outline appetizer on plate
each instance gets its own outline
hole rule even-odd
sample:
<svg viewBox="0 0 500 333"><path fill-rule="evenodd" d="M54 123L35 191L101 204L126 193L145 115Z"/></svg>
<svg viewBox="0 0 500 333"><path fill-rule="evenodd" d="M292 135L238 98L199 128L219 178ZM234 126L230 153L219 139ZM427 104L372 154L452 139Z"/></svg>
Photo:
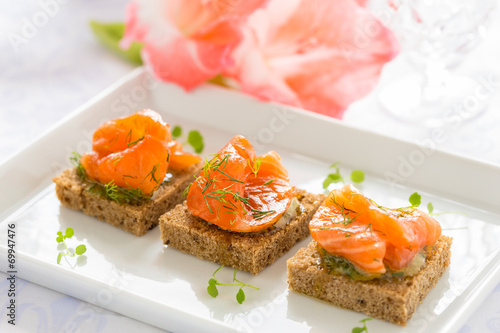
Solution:
<svg viewBox="0 0 500 333"><path fill-rule="evenodd" d="M64 171L52 180L56 183L56 192L59 199L64 206L81 211L138 236L142 235L157 225L159 216L183 201L182 193L185 187L192 181L192 177L200 171L203 165L199 156L183 151L181 144L172 139L169 127L154 110L145 109L130 116L109 121L100 126L93 135L93 151L85 154L81 157L73 156L76 167Z"/></svg>
<svg viewBox="0 0 500 333"><path fill-rule="evenodd" d="M169 246L204 259L252 273L257 274L284 254L295 244L309 235L308 222L324 198L324 195L314 195L298 189L289 184L288 172L281 163L281 157L275 152L269 152L257 157L254 149L247 139L241 136L236 136L210 160L206 162L204 168L187 190L186 202L160 217L161 241Z"/></svg>
<svg viewBox="0 0 500 333"><path fill-rule="evenodd" d="M418 305L435 285L450 263L450 251L452 239L441 234L441 227L435 219L413 207L407 207L392 209L380 206L366 197L350 184L331 192L314 215L309 225L313 239L307 248L302 249L287 261L289 289L320 299L341 307L364 313L372 317L381 319L404 326L415 311Z"/></svg>

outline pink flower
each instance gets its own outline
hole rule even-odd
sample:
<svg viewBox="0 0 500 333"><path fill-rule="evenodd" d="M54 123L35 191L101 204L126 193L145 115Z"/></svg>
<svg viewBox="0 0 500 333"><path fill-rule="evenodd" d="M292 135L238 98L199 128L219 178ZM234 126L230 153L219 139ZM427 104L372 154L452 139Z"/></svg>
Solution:
<svg viewBox="0 0 500 333"><path fill-rule="evenodd" d="M143 42L142 58L148 64L159 79L176 83L188 90L220 73L221 69L227 66L231 63L230 53L243 37L240 28L246 17L268 0L134 0L127 7L126 22L126 32L121 44L125 48L133 41Z"/></svg>
<svg viewBox="0 0 500 333"><path fill-rule="evenodd" d="M362 0L272 0L266 8L258 9L249 19L244 41L233 51L234 64L225 68L225 74L235 79L239 84L241 90L265 100L269 100L300 107L334 117L341 118L348 105L369 93L377 82L383 65L397 54L398 46L392 33L386 28L363 6L366 1Z"/></svg>

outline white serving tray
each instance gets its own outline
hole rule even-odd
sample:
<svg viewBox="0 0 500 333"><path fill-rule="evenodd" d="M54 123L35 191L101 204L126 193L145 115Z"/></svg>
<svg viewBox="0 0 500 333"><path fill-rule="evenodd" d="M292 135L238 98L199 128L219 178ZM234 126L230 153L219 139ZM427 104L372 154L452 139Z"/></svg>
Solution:
<svg viewBox="0 0 500 333"><path fill-rule="evenodd" d="M60 206L55 194L51 178L69 166L67 156L75 150L81 153L90 150L92 133L98 125L106 120L127 115L146 106L161 113L165 121L173 125L180 124L185 130L196 128L204 134L206 147L204 154L216 153L233 135L241 134L249 138L259 153L273 149L281 154L293 184L313 192L322 192L321 185L332 163L341 161L341 171L347 177L351 169L363 169L367 180L359 187L363 192L385 206L404 207L410 194L418 190L425 204L431 200L436 211L459 211L467 214L448 214L439 217L444 233L454 238L450 268L420 306L405 329L379 320L368 321L369 332L453 332L459 329L469 314L500 281L500 206L499 167L432 149L432 142L423 147L352 127L334 119L279 105L260 102L248 96L208 85L187 94L175 85L157 83L142 69L138 69L77 110L28 147L0 166L0 270L7 272L7 224L16 224L16 270L19 277L161 328L176 332L277 332L350 332L365 315L337 308L320 301L288 291L286 280L286 260L309 242L310 238L299 243L288 253L256 277L239 271L238 279L259 287L259 291L246 288L246 301L240 306L235 300L236 289L220 288L216 300L206 293L207 282L218 265L198 259L162 245L158 227L142 237L136 237L83 214ZM72 268L73 260L56 265L57 251L56 232L68 227L75 229L75 236L68 242L74 246L83 242L87 247L87 263ZM232 270L224 267L216 277L230 281ZM82 319L91 320L93 309L80 309ZM399 185L389 181L396 175Z"/></svg>

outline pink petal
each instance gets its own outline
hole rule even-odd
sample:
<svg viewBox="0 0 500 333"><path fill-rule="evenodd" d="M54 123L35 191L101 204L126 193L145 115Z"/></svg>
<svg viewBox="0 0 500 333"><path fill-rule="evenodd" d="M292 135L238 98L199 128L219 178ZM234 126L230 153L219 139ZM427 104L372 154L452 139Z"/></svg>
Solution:
<svg viewBox="0 0 500 333"><path fill-rule="evenodd" d="M241 89L265 100L272 99L291 105L298 105L313 111L340 118L349 104L367 94L376 84L383 65L395 56L398 48L392 33L388 30L355 0L338 0L334 1L316 0L303 0L293 3L282 0L275 0L267 8L256 11L249 19L251 31L246 33L252 41L241 44L234 53L235 66L225 70L227 74L240 81ZM276 23L272 20L275 14L265 13L275 11L278 6L289 9L282 11L289 13L285 20L282 16Z"/></svg>
<svg viewBox="0 0 500 333"><path fill-rule="evenodd" d="M241 25L249 14L268 0L186 0L135 0L130 3L127 9L126 32L121 44L124 48L132 41L139 41L145 44L143 51L143 59L159 79L176 83L189 90L220 73L221 69L231 63L229 53L240 41L242 36Z"/></svg>
<svg viewBox="0 0 500 333"><path fill-rule="evenodd" d="M368 0L356 0L359 5L365 7L367 6Z"/></svg>
<svg viewBox="0 0 500 333"><path fill-rule="evenodd" d="M174 21L181 31L187 36L194 32L207 27L214 22L230 18L243 18L247 16L267 2L269 0L211 0L207 1L199 0L170 0L168 6L168 14L170 20Z"/></svg>
<svg viewBox="0 0 500 333"><path fill-rule="evenodd" d="M155 75L161 80L175 83L187 90L191 89L211 78L219 73L222 67L230 61L227 47L209 43L197 42L179 37L164 44L156 44L150 43L145 45L142 56L145 62L149 64Z"/></svg>

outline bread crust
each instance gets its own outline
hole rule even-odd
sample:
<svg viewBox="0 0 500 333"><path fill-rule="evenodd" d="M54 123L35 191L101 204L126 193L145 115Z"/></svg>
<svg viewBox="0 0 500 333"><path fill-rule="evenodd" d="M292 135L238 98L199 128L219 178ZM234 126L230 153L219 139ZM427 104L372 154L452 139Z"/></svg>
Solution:
<svg viewBox="0 0 500 333"><path fill-rule="evenodd" d="M172 178L170 182L161 185L159 189L154 193L152 200L140 205L132 205L124 203L119 203L95 193L88 191L90 184L80 179L75 168L65 170L59 175L53 178L56 185L55 189L58 198L64 206L72 209L77 210L138 236L144 235L149 230L158 225L158 218L164 213L183 201L182 194L185 188L194 180L193 175L198 174L201 170L203 166L202 161L180 172L172 172Z"/></svg>
<svg viewBox="0 0 500 333"><path fill-rule="evenodd" d="M290 258L287 262L288 279L289 289L327 302L340 307L363 313L374 318L385 320L405 327L407 322L428 293L436 284L450 263L450 253L452 238L441 235L433 249L426 259L426 265L417 275L400 279L376 279L368 281L356 281L345 275L329 274L319 266L321 258L317 248L317 244L314 240L310 242L307 248L300 249L294 257Z"/></svg>
<svg viewBox="0 0 500 333"><path fill-rule="evenodd" d="M313 194L298 189L297 196L302 206L302 213L291 220L288 225L280 229L260 234L248 234L226 231L191 214L187 207L186 202L161 216L160 221L161 238L164 244L202 259L207 260L249 272L256 275L283 255L295 244L309 235L308 222L326 196L320 194Z"/></svg>

